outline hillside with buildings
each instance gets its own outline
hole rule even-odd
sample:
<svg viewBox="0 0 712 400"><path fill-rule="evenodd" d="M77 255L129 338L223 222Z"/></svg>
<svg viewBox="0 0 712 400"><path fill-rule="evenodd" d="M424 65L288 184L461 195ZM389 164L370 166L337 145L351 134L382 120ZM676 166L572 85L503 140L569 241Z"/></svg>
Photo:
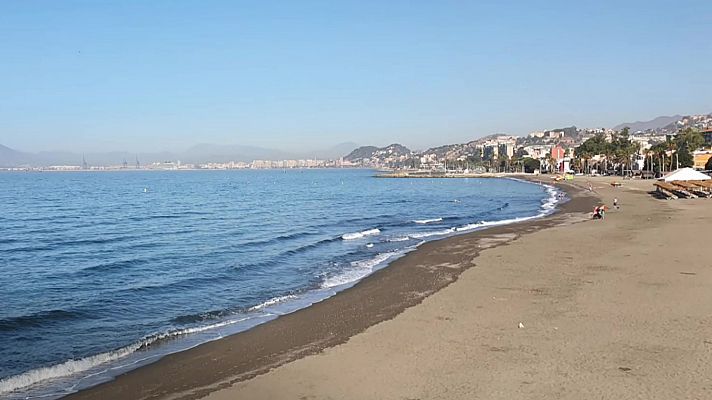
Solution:
<svg viewBox="0 0 712 400"><path fill-rule="evenodd" d="M658 151L662 160L661 145L670 157L676 150L674 137L680 132L692 130L700 133L708 145L712 140L712 114L660 117L647 121L616 125L615 129L566 127L532 132L525 136L493 134L462 143L448 144L417 151L396 142L385 147L369 146L358 147L344 155L353 144L345 143L307 156L249 146L197 145L179 154L166 153L136 154L121 152L83 155L65 152L25 153L0 145L0 168L9 169L75 170L88 169L100 170L111 169L236 169L301 168L331 168L350 167L435 170L450 169L487 171L532 170L566 171L581 167L575 157L575 149L588 140L595 138L612 142L619 132L629 127L627 139L637 147L636 161L643 169L647 153ZM696 167L703 168L712 152L703 146L694 150ZM602 162L608 167L608 157L596 156L587 162Z"/></svg>
<svg viewBox="0 0 712 400"><path fill-rule="evenodd" d="M362 167L419 169L430 170L447 169L497 171L507 171L533 169L553 171L569 171L581 167L579 161L575 159L575 149L588 140L595 138L610 142L624 140L636 149L627 168L644 168L646 154L657 149L664 143L674 143L674 139L680 132L695 131L704 139L704 143L691 151L698 169L703 168L712 151L706 150L712 142L712 114L686 116L660 117L651 121L617 125L616 129L602 128L578 128L574 126L533 132L525 136L498 134L486 136L466 143L442 145L421 151L411 151L401 145L393 145L382 148L367 146L356 149L343 159L348 165ZM600 162L605 166L599 168L609 168L614 157L600 154L587 161L595 163ZM675 153L674 145L670 144L669 155Z"/></svg>

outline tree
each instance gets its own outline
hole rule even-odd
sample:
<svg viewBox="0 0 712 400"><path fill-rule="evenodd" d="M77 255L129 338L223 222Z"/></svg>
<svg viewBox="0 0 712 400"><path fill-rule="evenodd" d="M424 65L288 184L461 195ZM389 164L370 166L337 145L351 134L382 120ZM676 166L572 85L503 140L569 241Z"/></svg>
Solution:
<svg viewBox="0 0 712 400"><path fill-rule="evenodd" d="M522 163L524 170L525 173L533 173L535 170L540 169L541 165L540 161L536 159L532 158L524 158L523 160L522 158Z"/></svg>
<svg viewBox="0 0 712 400"><path fill-rule="evenodd" d="M514 156L519 159L524 158L522 157L527 156L530 154L522 147L520 147L515 151Z"/></svg>
<svg viewBox="0 0 712 400"><path fill-rule="evenodd" d="M550 152L546 154L544 159L545 163L545 168L547 173L552 172L553 172L553 167L555 163L555 161L552 156Z"/></svg>
<svg viewBox="0 0 712 400"><path fill-rule="evenodd" d="M638 152L639 148L639 144L630 140L629 135L629 128L626 127L620 132L614 134L610 144L608 144L608 152L607 156L610 156L613 162L617 165L616 169L620 168L622 172L631 161L632 156Z"/></svg>
<svg viewBox="0 0 712 400"><path fill-rule="evenodd" d="M677 134L674 141L677 149L677 161L680 167L689 167L693 166L694 162L693 152L701 147L704 143L704 136L698 131L691 128L687 128Z"/></svg>
<svg viewBox="0 0 712 400"><path fill-rule="evenodd" d="M582 160L581 164L583 169L590 168L590 162L591 158L597 155L606 154L608 153L608 144L605 135L601 133L599 133L585 141L574 150L574 157Z"/></svg>

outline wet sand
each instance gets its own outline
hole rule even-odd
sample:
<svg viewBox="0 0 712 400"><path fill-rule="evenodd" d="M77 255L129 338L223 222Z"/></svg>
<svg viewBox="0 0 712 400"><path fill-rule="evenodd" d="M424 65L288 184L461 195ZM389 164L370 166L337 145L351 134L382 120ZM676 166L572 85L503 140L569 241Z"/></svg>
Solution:
<svg viewBox="0 0 712 400"><path fill-rule="evenodd" d="M122 375L113 381L67 396L66 399L133 399L166 398L195 399L264 373L284 364L344 343L355 335L378 323L392 319L406 309L421 303L424 299L456 280L462 272L476 264L475 258L482 249L513 240L523 234L558 224L580 211L589 210L595 201L593 197L570 188L573 199L563 205L555 216L513 225L498 227L428 243L361 281L355 286L310 307L282 317L242 333L202 345L187 351L167 356L157 362Z"/></svg>

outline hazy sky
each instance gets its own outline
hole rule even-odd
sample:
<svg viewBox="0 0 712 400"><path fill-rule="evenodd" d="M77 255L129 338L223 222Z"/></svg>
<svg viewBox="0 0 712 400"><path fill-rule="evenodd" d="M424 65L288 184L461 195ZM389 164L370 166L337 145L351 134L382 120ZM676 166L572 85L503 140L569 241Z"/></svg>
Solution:
<svg viewBox="0 0 712 400"><path fill-rule="evenodd" d="M712 1L362 1L156 1L54 1L9 0L0 2L0 144L28 151L60 149L79 151L123 150L132 151L180 150L200 142L256 145L292 150L316 149L346 141L382 145L397 141L415 148L468 140L495 132L519 134L574 124L578 126L604 126L662 115L712 112Z"/></svg>

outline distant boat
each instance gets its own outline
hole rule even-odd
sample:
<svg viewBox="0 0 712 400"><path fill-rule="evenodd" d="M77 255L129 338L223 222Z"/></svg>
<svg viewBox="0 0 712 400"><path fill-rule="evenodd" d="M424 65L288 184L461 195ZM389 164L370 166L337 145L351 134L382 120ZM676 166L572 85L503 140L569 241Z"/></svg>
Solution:
<svg viewBox="0 0 712 400"><path fill-rule="evenodd" d="M149 189L148 191L148 188L144 188L144 193L148 193Z"/></svg>

